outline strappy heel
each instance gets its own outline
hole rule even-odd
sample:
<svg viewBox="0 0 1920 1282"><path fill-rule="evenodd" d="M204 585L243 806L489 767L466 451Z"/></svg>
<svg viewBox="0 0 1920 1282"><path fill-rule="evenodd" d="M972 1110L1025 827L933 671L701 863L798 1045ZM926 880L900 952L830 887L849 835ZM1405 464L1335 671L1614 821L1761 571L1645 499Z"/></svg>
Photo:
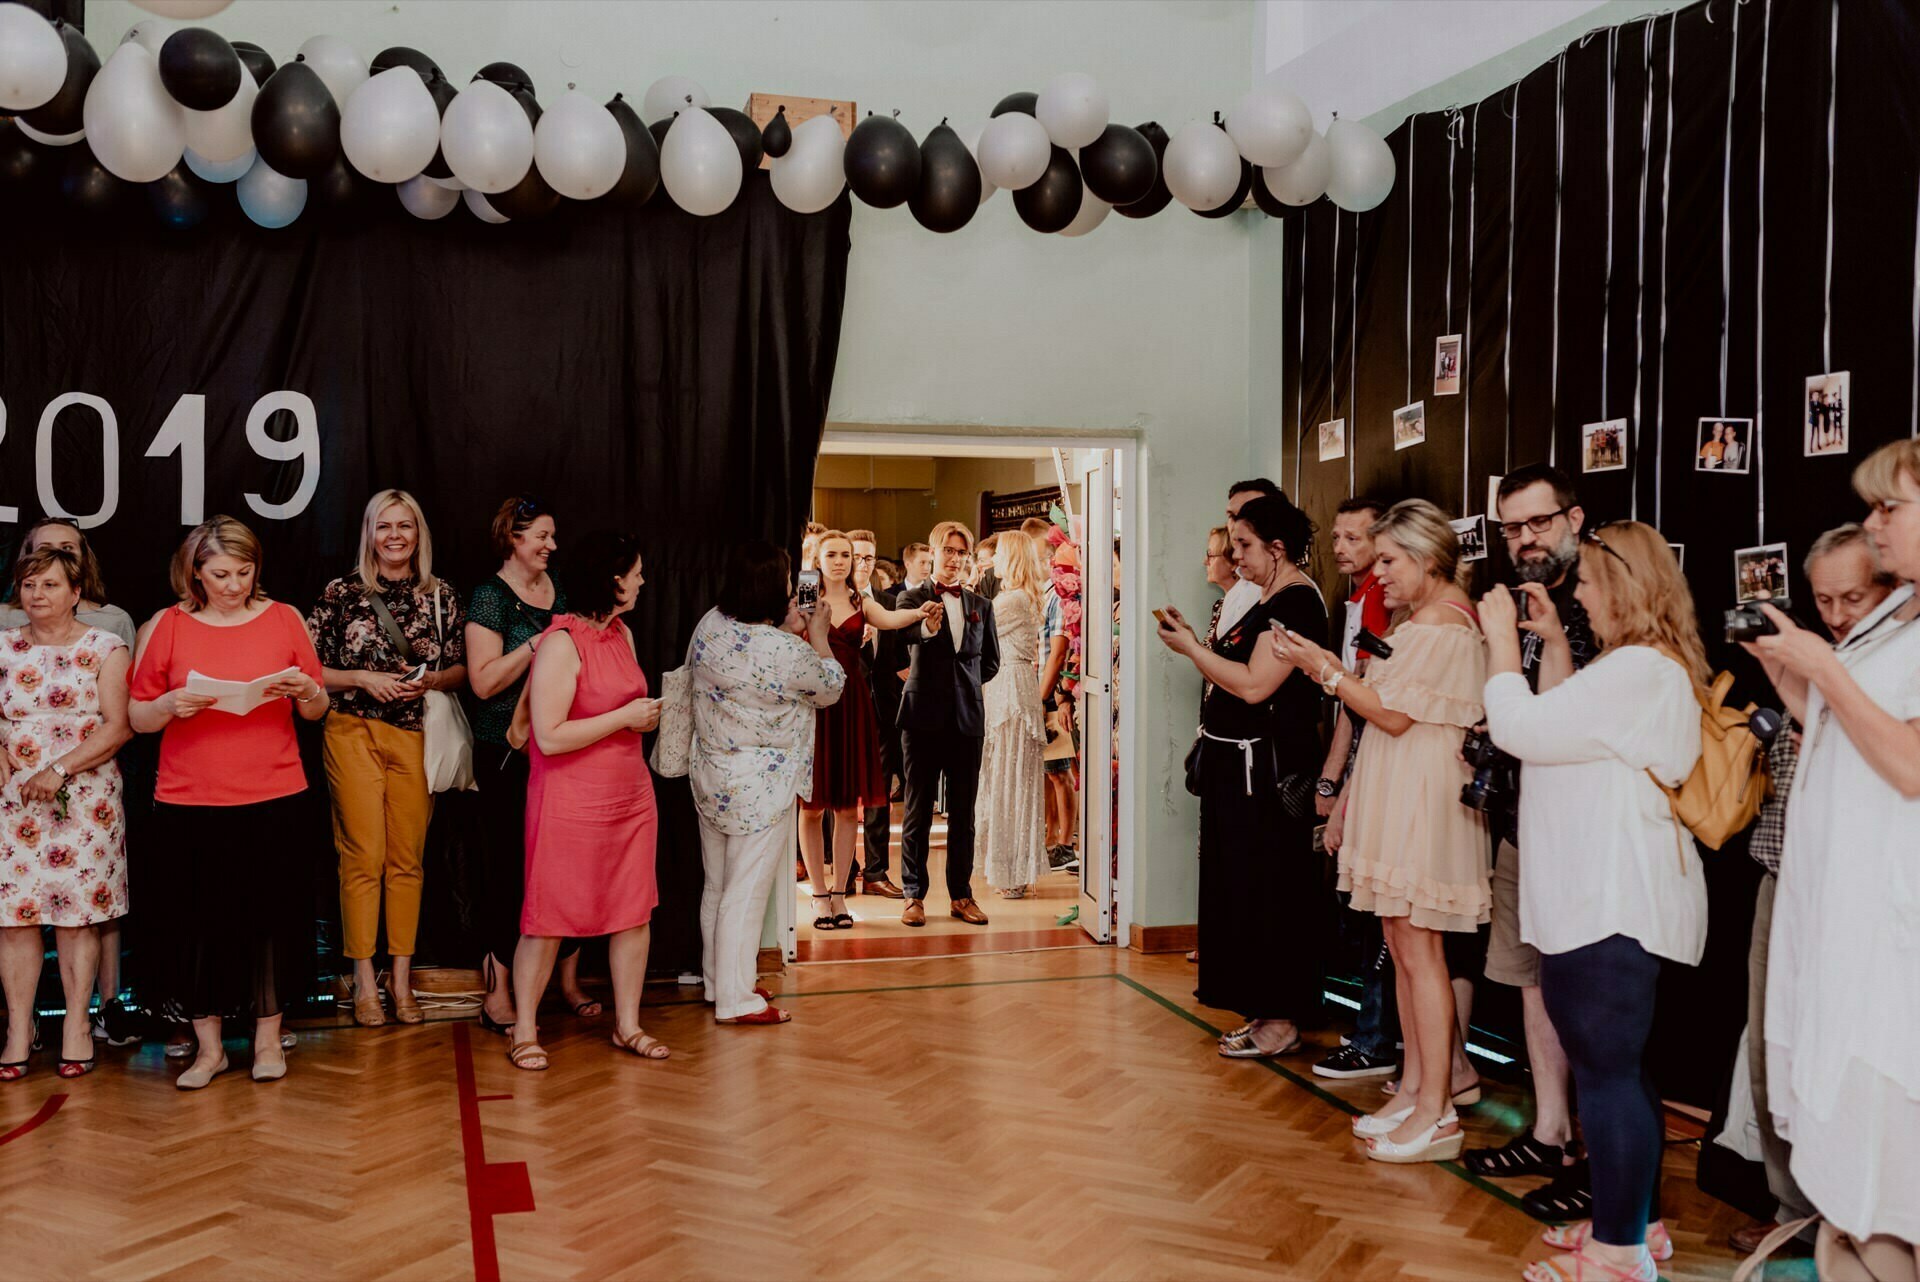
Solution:
<svg viewBox="0 0 1920 1282"><path fill-rule="evenodd" d="M832 915L833 928L842 930L854 928L855 920L846 909L845 902L846 892L840 892L829 896L829 907L832 907L832 900L837 899L842 900L840 911Z"/></svg>
<svg viewBox="0 0 1920 1282"><path fill-rule="evenodd" d="M1464 1144L1464 1130L1456 1130L1453 1135L1442 1137L1438 1132L1449 1126L1458 1126L1458 1114L1450 1110L1431 1126L1409 1141L1396 1143L1385 1135L1376 1135L1368 1140L1367 1155L1372 1160L1395 1164L1413 1164L1438 1161L1449 1161L1457 1158Z"/></svg>
<svg viewBox="0 0 1920 1282"><path fill-rule="evenodd" d="M1550 1228L1541 1235L1543 1243L1555 1249L1578 1253L1583 1249L1591 1235L1592 1221L1585 1220ZM1656 1221L1648 1226L1644 1243L1656 1264L1670 1260L1674 1253L1674 1243L1663 1221Z"/></svg>
<svg viewBox="0 0 1920 1282"><path fill-rule="evenodd" d="M495 1020L487 1014L484 998L478 1012L477 1022L482 1029L491 1033L511 1038L512 1021L503 1022ZM496 991L498 967L489 953L483 964L483 972L486 984L486 994L490 996Z"/></svg>
<svg viewBox="0 0 1920 1282"><path fill-rule="evenodd" d="M830 911L825 914L817 914L812 923L812 928L818 931L834 930L839 928L836 920ZM823 900L827 901L830 910L833 896L830 894L811 894L811 898L817 903Z"/></svg>

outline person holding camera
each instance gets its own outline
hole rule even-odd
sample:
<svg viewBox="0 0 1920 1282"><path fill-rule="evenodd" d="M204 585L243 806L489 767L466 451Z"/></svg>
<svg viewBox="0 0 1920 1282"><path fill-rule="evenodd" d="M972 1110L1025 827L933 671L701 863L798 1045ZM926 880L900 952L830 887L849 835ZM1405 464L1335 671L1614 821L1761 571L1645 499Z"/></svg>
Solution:
<svg viewBox="0 0 1920 1282"><path fill-rule="evenodd" d="M1484 698L1489 736L1522 764L1528 782L1519 807L1520 848L1527 850L1530 872L1521 887L1520 938L1540 951L1541 996L1570 1061L1580 1095L1592 1180L1593 1220L1550 1229L1544 1240L1574 1256L1531 1265L1526 1282L1573 1282L1589 1264L1611 1277L1652 1282L1673 1247L1655 1212L1663 1139L1662 1104L1645 1064L1662 958L1696 966L1705 947L1708 897L1700 859L1663 791L1684 783L1701 755L1700 713L1693 688L1710 680L1689 588L1662 533L1639 522L1616 522L1581 534L1577 595L1604 650L1592 663L1536 694L1524 674L1518 599L1524 596L1534 636L1552 630L1553 599L1542 583L1523 582L1519 595L1499 586L1482 599L1491 671Z"/></svg>
<svg viewBox="0 0 1920 1282"><path fill-rule="evenodd" d="M1274 650L1369 722L1346 793L1329 820L1325 844L1339 854L1339 890L1351 893L1351 908L1379 915L1394 963L1406 1063L1401 1091L1379 1112L1357 1118L1354 1127L1374 1160L1396 1163L1452 1160L1465 1139L1450 1097L1456 1010L1444 949L1446 932L1473 932L1488 919L1490 902L1487 834L1481 814L1460 804L1459 735L1480 721L1486 654L1478 619L1459 581L1465 576L1457 537L1441 510L1422 499L1397 503L1369 527L1388 608L1408 613L1392 634L1392 656L1373 660L1363 681L1354 677L1337 656L1291 631L1274 638Z"/></svg>
<svg viewBox="0 0 1920 1282"><path fill-rule="evenodd" d="M1567 1059L1541 996L1540 953L1520 936L1521 852L1518 817L1524 772L1513 758L1495 750L1495 758L1475 780L1497 841L1492 882L1492 921L1484 974L1489 979L1521 990L1523 1030L1535 1092L1534 1123L1500 1147L1468 1151L1463 1162L1474 1174L1490 1177L1556 1176L1524 1199L1530 1212L1548 1219L1580 1218L1591 1208L1591 1181L1585 1164L1573 1157L1574 1126ZM1497 490L1495 515L1521 592L1521 674L1535 693L1547 693L1595 658L1599 648L1586 610L1580 603L1580 537L1586 522L1570 478L1561 468L1532 463L1508 473Z"/></svg>
<svg viewBox="0 0 1920 1282"><path fill-rule="evenodd" d="M1791 1143L1791 1174L1828 1223L1821 1228L1821 1256L1860 1254L1875 1277L1914 1267L1920 1212L1912 1193L1920 1178L1920 964L1920 650L1920 605L1912 586L1920 576L1920 439L1885 445L1858 465L1852 485L1871 510L1864 524L1884 569L1904 582L1832 647L1769 603L1758 606L1778 632L1742 644L1760 660L1790 713L1805 726L1776 889L1764 1031L1769 1105L1779 1135ZM1873 1260L1883 1252L1896 1262L1883 1269Z"/></svg>

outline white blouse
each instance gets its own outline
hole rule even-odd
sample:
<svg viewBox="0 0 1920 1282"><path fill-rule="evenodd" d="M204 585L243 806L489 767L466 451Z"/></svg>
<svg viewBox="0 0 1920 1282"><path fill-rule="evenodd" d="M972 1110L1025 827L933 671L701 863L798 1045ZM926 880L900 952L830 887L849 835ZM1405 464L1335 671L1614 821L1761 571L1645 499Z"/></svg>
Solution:
<svg viewBox="0 0 1920 1282"><path fill-rule="evenodd" d="M694 733L689 775L695 804L703 820L725 835L746 835L769 829L797 799L810 797L813 779L814 709L833 705L840 697L848 676L838 661L818 655L805 640L771 625L740 623L714 608L697 625L690 647Z"/></svg>
<svg viewBox="0 0 1920 1282"><path fill-rule="evenodd" d="M1680 663L1648 646L1614 648L1545 693L1534 695L1520 673L1499 673L1486 682L1484 698L1488 728L1496 744L1524 763L1519 815L1519 845L1525 860L1520 896L1521 937L1547 955L1565 953L1622 933L1651 953L1693 966L1703 955L1707 924L1707 896L1703 872L1690 836L1676 825L1668 799L1647 773L1674 787L1690 774L1701 753L1700 711L1690 675Z"/></svg>

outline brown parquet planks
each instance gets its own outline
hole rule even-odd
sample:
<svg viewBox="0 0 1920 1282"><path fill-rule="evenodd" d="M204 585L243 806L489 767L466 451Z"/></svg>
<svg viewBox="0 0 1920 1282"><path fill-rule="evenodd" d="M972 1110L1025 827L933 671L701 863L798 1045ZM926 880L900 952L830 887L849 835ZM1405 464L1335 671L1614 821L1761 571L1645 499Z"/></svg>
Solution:
<svg viewBox="0 0 1920 1282"><path fill-rule="evenodd" d="M1491 1192L1439 1167L1382 1167L1362 1157L1337 1104L1262 1065L1219 1060L1203 1027L1231 1020L1191 1002L1191 968L1177 958L1082 950L800 968L774 981L795 1021L780 1029L717 1028L699 1003L646 1007L645 1024L675 1049L666 1063L646 1063L608 1047L605 1022L548 1018L552 1071L525 1075L506 1064L501 1039L469 1030L486 1161L527 1163L536 1209L493 1218L501 1278L1426 1279L1511 1279L1537 1253L1537 1224ZM103 1053L100 1072L60 1084L43 1057L25 1082L0 1088L0 1136L28 1120L57 1092L70 1097L46 1124L0 1148L0 1278L462 1278L475 1276L451 1027L306 1030L284 1082L254 1085L238 1052L235 1072L197 1095L174 1092L158 1048ZM1742 1217L1692 1188L1690 1148L1670 1149L1668 1197L1679 1254L1662 1272L1675 1282L1728 1277L1735 1261L1720 1243ZM1502 1091L1468 1122L1491 1138L1517 1101ZM1325 1091L1369 1108L1378 1091L1372 1080Z"/></svg>

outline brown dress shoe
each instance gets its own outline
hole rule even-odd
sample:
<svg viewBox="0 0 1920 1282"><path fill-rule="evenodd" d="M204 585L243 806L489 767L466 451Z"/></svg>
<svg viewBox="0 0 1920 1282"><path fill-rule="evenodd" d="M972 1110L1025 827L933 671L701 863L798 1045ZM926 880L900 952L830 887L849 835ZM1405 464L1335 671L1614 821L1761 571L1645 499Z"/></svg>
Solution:
<svg viewBox="0 0 1920 1282"><path fill-rule="evenodd" d="M905 906L901 919L903 924L910 927L923 927L926 923L926 916L922 899L911 898L905 900Z"/></svg>
<svg viewBox="0 0 1920 1282"><path fill-rule="evenodd" d="M970 924L979 925L988 924L989 919L972 898L968 898L953 901L949 915Z"/></svg>
<svg viewBox="0 0 1920 1282"><path fill-rule="evenodd" d="M883 878L875 880L864 882L862 893L893 899L904 899L904 893L901 888L887 879Z"/></svg>
<svg viewBox="0 0 1920 1282"><path fill-rule="evenodd" d="M1739 1255L1748 1256L1758 1249L1762 1241L1781 1226L1776 1222L1756 1220L1732 1232L1729 1236L1728 1242ZM1807 1244L1797 1239L1792 1239L1775 1250L1774 1255L1781 1258L1793 1258L1810 1254L1810 1249Z"/></svg>

